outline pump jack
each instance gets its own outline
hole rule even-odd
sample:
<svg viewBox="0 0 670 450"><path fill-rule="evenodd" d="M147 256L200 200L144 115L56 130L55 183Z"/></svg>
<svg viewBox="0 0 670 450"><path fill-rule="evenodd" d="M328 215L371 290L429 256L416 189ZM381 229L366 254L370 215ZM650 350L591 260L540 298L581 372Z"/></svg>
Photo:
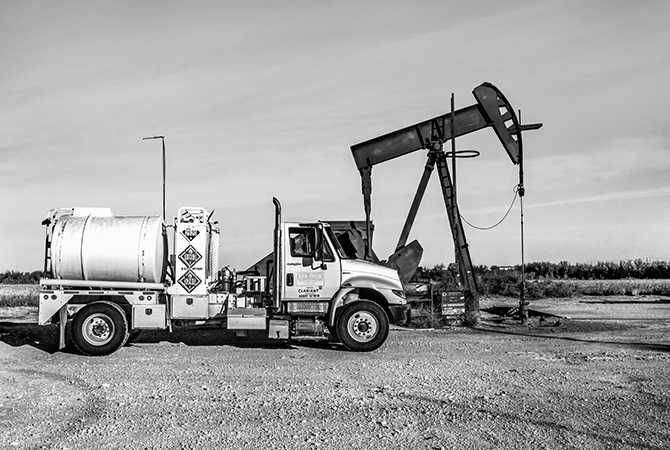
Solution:
<svg viewBox="0 0 670 450"><path fill-rule="evenodd" d="M471 106L454 111L453 104L450 112L355 145L350 148L361 176L368 239L365 251L365 259L372 259L371 219L372 167L386 161L420 150L428 150L427 162L395 251L386 264L398 267L418 267L422 250L417 240L406 246L407 240L430 177L436 165L449 221L465 297L465 325L476 326L480 321L478 288L468 247L447 162L447 154L443 149L443 143L452 139L452 154L455 150L453 143L455 138L489 127L493 128L513 164L522 166L522 132L541 128L541 123L522 125L507 99L494 85L486 82L474 88L473 93L477 103ZM400 277L406 282L414 272L406 268ZM522 169L520 171L520 195L524 194ZM414 264L408 264L406 259L412 259Z"/></svg>

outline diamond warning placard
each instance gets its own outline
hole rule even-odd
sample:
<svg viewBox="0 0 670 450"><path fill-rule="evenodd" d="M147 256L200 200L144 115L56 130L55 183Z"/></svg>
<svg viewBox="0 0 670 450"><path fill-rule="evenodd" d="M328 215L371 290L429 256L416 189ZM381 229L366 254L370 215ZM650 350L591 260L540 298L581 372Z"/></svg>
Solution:
<svg viewBox="0 0 670 450"><path fill-rule="evenodd" d="M185 228L181 233L184 237L190 241L191 241L197 237L200 233L199 229L193 228Z"/></svg>
<svg viewBox="0 0 670 450"><path fill-rule="evenodd" d="M190 245L179 254L179 258L187 267L191 267L195 264L202 259L202 255L191 245Z"/></svg>
<svg viewBox="0 0 670 450"><path fill-rule="evenodd" d="M193 271L189 270L183 276L178 279L178 283L190 294L202 281Z"/></svg>

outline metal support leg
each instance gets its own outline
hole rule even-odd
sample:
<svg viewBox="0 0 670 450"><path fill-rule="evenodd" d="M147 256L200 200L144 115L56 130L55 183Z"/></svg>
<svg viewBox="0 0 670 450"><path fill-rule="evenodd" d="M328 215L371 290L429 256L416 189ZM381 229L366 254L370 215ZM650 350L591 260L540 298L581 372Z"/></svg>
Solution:
<svg viewBox="0 0 670 450"><path fill-rule="evenodd" d="M364 259L368 260L372 260L372 237L371 214L371 200L372 186L371 175L372 167L370 166L360 169L362 185L362 191L364 198L364 207L366 219L366 234L367 236Z"/></svg>
<svg viewBox="0 0 670 450"><path fill-rule="evenodd" d="M58 349L59 351L66 347L65 340L67 321L67 305L63 305L59 311L59 345Z"/></svg>
<svg viewBox="0 0 670 450"><path fill-rule="evenodd" d="M431 152L428 157L426 165L411 206L398 242L396 246L396 251L397 251L406 245L407 241L421 202L425 193L425 191L431 175L434 169L436 160L435 153Z"/></svg>
<svg viewBox="0 0 670 450"><path fill-rule="evenodd" d="M479 324L480 318L479 295L471 258L456 200L454 196L454 189L449 172L448 165L445 154L440 152L437 162L438 172L451 229L452 234L462 280L465 291L465 324L468 326L475 326Z"/></svg>

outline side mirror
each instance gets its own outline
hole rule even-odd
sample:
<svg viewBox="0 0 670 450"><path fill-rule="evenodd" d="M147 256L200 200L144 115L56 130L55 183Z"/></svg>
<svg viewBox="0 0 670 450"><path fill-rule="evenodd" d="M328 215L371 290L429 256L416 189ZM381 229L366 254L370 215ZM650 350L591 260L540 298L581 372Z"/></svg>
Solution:
<svg viewBox="0 0 670 450"><path fill-rule="evenodd" d="M319 261L323 259L323 228L320 224L319 227L314 229L314 242L313 255L312 255L315 260Z"/></svg>

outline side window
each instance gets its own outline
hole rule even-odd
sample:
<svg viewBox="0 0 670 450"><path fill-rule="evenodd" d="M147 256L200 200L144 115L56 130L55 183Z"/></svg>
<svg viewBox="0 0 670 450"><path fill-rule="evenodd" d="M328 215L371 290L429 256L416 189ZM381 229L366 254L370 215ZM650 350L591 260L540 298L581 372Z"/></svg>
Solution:
<svg viewBox="0 0 670 450"><path fill-rule="evenodd" d="M331 247L331 246L327 240L323 239L322 242L322 261L327 262L334 262L335 260Z"/></svg>
<svg viewBox="0 0 670 450"><path fill-rule="evenodd" d="M314 256L315 240L315 230L312 228L289 228L289 239L290 253L292 257L310 257Z"/></svg>

